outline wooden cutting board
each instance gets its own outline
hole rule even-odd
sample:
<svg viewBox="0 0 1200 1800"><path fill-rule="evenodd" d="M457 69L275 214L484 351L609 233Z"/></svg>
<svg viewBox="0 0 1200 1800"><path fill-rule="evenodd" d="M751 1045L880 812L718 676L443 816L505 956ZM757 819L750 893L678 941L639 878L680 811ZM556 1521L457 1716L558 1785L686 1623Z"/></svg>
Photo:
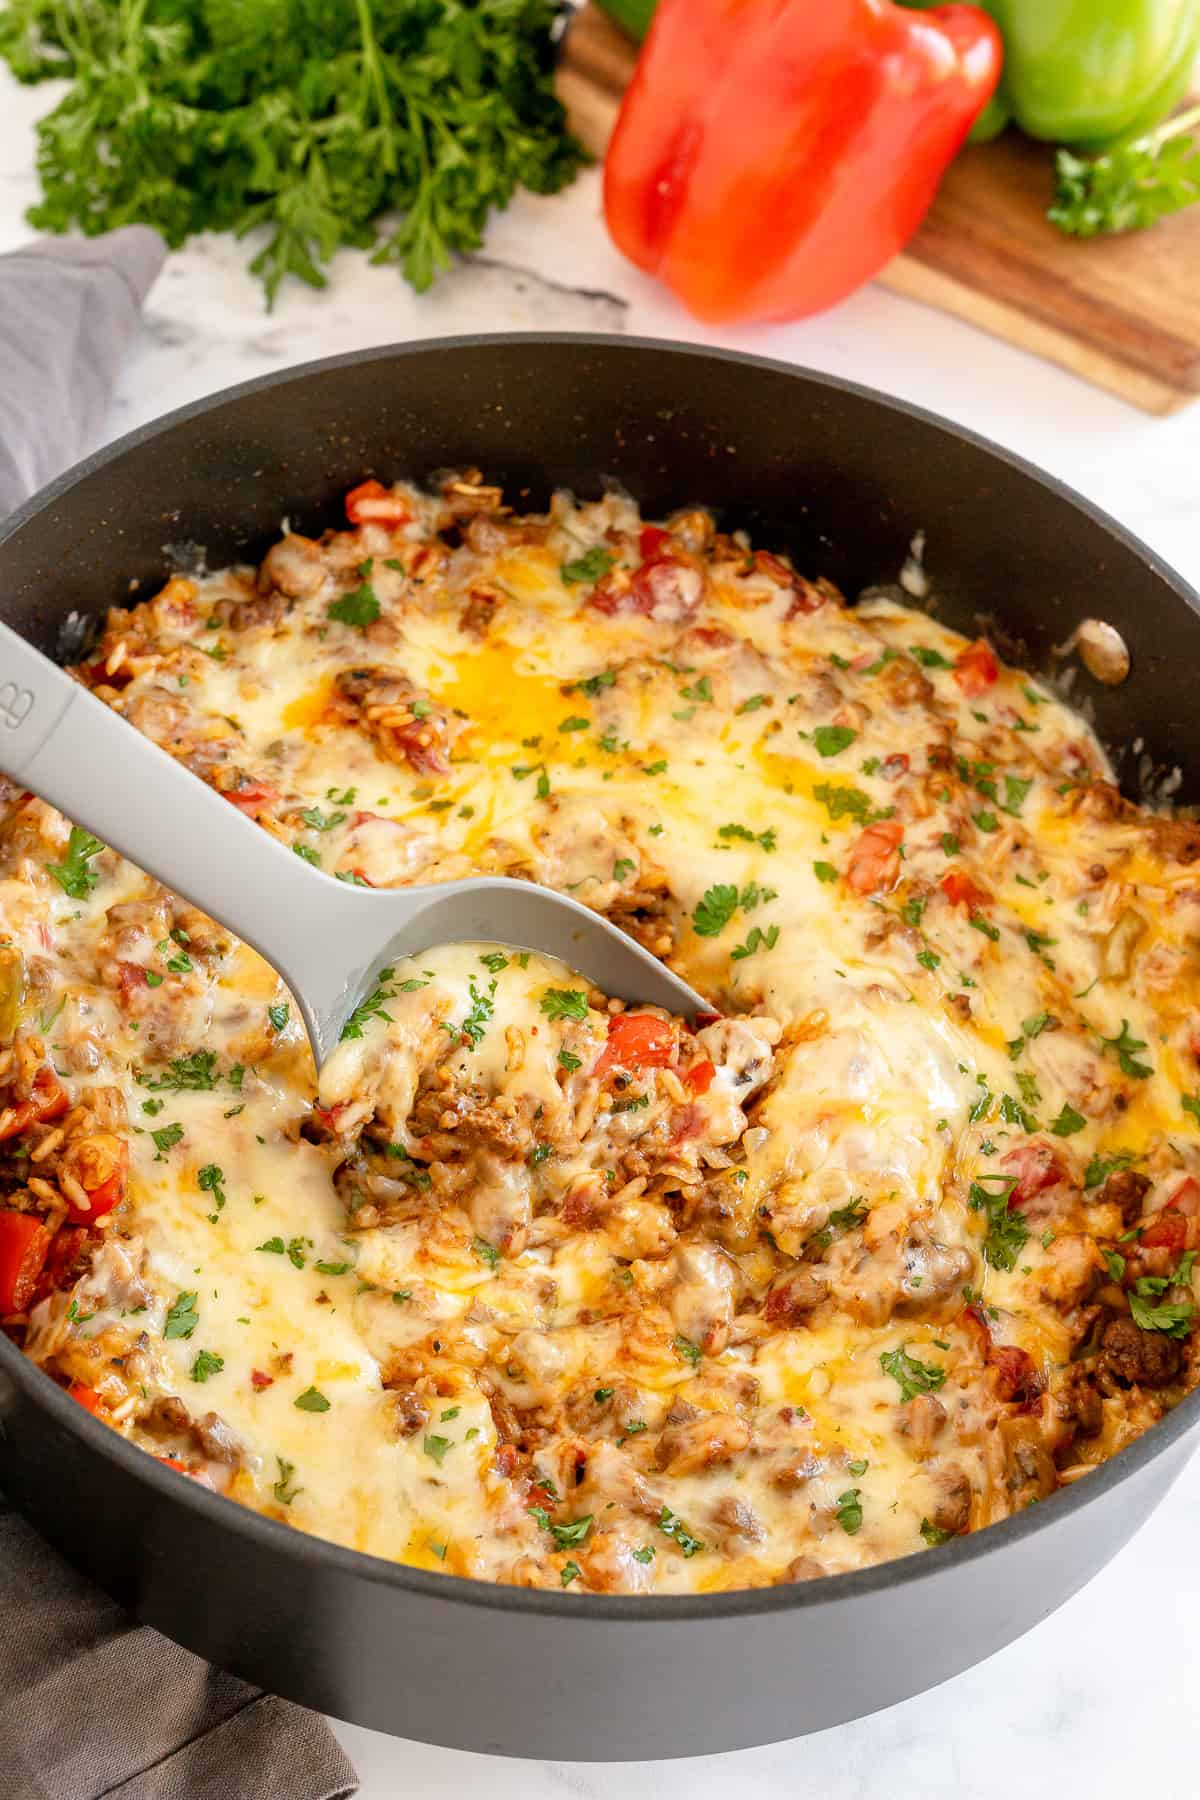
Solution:
<svg viewBox="0 0 1200 1800"><path fill-rule="evenodd" d="M920 233L877 279L888 288L934 306L1064 367L1151 413L1168 414L1200 396L1200 204L1139 234L1080 241L1058 232L1045 217L1052 190L1052 152L1012 131L993 144L968 147L951 167ZM597 154L604 153L637 50L605 16L588 4L569 25L560 65L558 88L578 136Z"/></svg>

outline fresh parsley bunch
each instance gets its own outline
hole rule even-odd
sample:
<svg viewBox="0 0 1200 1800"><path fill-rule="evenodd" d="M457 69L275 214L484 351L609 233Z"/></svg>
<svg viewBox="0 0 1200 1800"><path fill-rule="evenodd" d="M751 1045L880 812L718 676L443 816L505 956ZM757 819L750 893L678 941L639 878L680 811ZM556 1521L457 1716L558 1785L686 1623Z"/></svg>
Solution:
<svg viewBox="0 0 1200 1800"><path fill-rule="evenodd" d="M478 248L490 210L507 205L518 187L549 193L569 183L584 159L552 90L552 31L558 0L15 0L0 9L0 53L23 82L66 76L72 85L38 128L42 199L28 215L39 230L96 233L134 221L153 225L174 248L198 231L267 232L251 264L271 303L289 273L316 287L325 285L323 267L343 243L373 249L373 261L398 263L413 287L423 292L456 253Z"/></svg>

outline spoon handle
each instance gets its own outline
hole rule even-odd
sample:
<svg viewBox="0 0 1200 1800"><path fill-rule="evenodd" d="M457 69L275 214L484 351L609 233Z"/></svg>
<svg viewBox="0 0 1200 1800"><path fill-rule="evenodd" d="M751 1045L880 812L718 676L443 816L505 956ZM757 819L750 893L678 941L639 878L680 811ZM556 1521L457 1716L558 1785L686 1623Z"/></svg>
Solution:
<svg viewBox="0 0 1200 1800"><path fill-rule="evenodd" d="M8 627L0 624L0 768L123 856L216 919L265 956L294 989L312 986L311 975L346 919L347 892L314 871L156 744L137 731Z"/></svg>

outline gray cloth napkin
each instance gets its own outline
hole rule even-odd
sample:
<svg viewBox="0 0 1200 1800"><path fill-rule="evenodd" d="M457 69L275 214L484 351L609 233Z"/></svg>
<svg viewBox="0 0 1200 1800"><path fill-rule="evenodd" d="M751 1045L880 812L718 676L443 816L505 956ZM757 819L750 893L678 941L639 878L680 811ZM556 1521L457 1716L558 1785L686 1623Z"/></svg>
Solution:
<svg viewBox="0 0 1200 1800"><path fill-rule="evenodd" d="M139 328L142 304L162 265L167 250L158 233L144 226L129 226L91 240L39 240L0 258L0 518L80 457L92 445L102 425L121 358Z"/></svg>
<svg viewBox="0 0 1200 1800"><path fill-rule="evenodd" d="M358 1791L356 1773L321 1717L226 1675L132 1619L58 1555L0 1499L0 1800L342 1800ZM37 243L0 258L0 519L92 445L102 424L120 359L138 331L141 305L166 256L162 240L146 227L132 226L92 240Z"/></svg>

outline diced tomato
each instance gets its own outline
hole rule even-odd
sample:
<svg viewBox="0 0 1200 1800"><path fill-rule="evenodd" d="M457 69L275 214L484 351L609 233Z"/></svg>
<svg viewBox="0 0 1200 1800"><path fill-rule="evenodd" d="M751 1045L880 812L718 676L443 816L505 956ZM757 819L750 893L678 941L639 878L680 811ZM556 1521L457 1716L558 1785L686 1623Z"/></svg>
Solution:
<svg viewBox="0 0 1200 1800"><path fill-rule="evenodd" d="M78 1273L75 1267L89 1238L89 1232L83 1227L64 1225L55 1234L47 1257L38 1280L35 1300L41 1300L57 1289L71 1284Z"/></svg>
<svg viewBox="0 0 1200 1800"><path fill-rule="evenodd" d="M542 1485L535 1483L530 1488L525 1503L527 1509L540 1508L549 1508L555 1504L555 1498L549 1489Z"/></svg>
<svg viewBox="0 0 1200 1800"><path fill-rule="evenodd" d="M312 1117L322 1128L336 1135L340 1130L348 1114L352 1109L352 1102L337 1103L333 1108L325 1108L315 1104L312 1109Z"/></svg>
<svg viewBox="0 0 1200 1800"><path fill-rule="evenodd" d="M24 1312L33 1299L38 1280L50 1250L51 1233L41 1220L33 1215L7 1210L0 1212L0 1316Z"/></svg>
<svg viewBox="0 0 1200 1800"><path fill-rule="evenodd" d="M222 796L248 816L252 817L265 808L278 802L281 796L277 790L267 784L255 782L246 785L236 790L225 791Z"/></svg>
<svg viewBox="0 0 1200 1800"><path fill-rule="evenodd" d="M671 1062L676 1046L676 1030L671 1022L646 1013L625 1013L616 1015L610 1020L607 1044L595 1068L597 1074L617 1066L632 1070L666 1066Z"/></svg>
<svg viewBox="0 0 1200 1800"><path fill-rule="evenodd" d="M652 525L642 526L639 537L639 550L642 561L646 562L658 557L669 542L669 533L662 528Z"/></svg>
<svg viewBox="0 0 1200 1800"><path fill-rule="evenodd" d="M274 1377L257 1369L252 1369L250 1378L252 1388L256 1391L263 1391L273 1385Z"/></svg>
<svg viewBox="0 0 1200 1800"><path fill-rule="evenodd" d="M1139 1241L1143 1247L1181 1250L1185 1248L1189 1229L1187 1220L1181 1213L1164 1211L1153 1222L1143 1229Z"/></svg>
<svg viewBox="0 0 1200 1800"><path fill-rule="evenodd" d="M1189 1217L1200 1217L1200 1186L1194 1178L1187 1176L1174 1191L1167 1203L1167 1207L1180 1212Z"/></svg>
<svg viewBox="0 0 1200 1800"><path fill-rule="evenodd" d="M127 960L120 960L117 964L117 975L119 999L122 1006L127 1009L131 1007L135 996L147 990L148 986L146 970L143 966Z"/></svg>
<svg viewBox="0 0 1200 1800"><path fill-rule="evenodd" d="M68 1220L72 1225L92 1225L106 1217L124 1199L129 1167L129 1145L110 1133L97 1133L68 1147L66 1166L87 1195L89 1206L85 1209L74 1202L69 1203Z"/></svg>
<svg viewBox="0 0 1200 1800"><path fill-rule="evenodd" d="M95 1389L80 1382L72 1382L67 1390L69 1396L93 1415L97 1413L102 1404L101 1397Z"/></svg>
<svg viewBox="0 0 1200 1800"><path fill-rule="evenodd" d="M660 555L642 563L633 573L631 591L635 603L632 610L666 620L681 620L692 612L699 602L703 591L703 576L697 568L675 557Z"/></svg>
<svg viewBox="0 0 1200 1800"><path fill-rule="evenodd" d="M1066 1180L1067 1170L1053 1148L1044 1142L1032 1141L1017 1146L1003 1157L1001 1166L1006 1174L1015 1178L1016 1184L1009 1197L1009 1210L1022 1210L1041 1192Z"/></svg>
<svg viewBox="0 0 1200 1800"><path fill-rule="evenodd" d="M864 830L851 849L846 866L846 882L854 892L865 895L893 885L899 873L899 850L904 830L898 821L884 820L871 825Z"/></svg>
<svg viewBox="0 0 1200 1800"><path fill-rule="evenodd" d="M408 522L411 515L404 500L375 479L369 479L348 492L345 502L346 514L351 523L357 525L373 523L389 526L397 526Z"/></svg>
<svg viewBox="0 0 1200 1800"><path fill-rule="evenodd" d="M952 905L964 905L972 912L988 904L993 897L988 892L979 886L966 874L961 870L953 869L943 876L939 884L943 892Z"/></svg>
<svg viewBox="0 0 1200 1800"><path fill-rule="evenodd" d="M1037 1391L1037 1371L1033 1358L1023 1349L1010 1345L995 1345L988 1351L988 1363L994 1371L997 1391L1000 1398L1006 1401L1027 1400Z"/></svg>
<svg viewBox="0 0 1200 1800"><path fill-rule="evenodd" d="M708 1091L715 1077L715 1065L710 1061L704 1060L694 1064L684 1072L682 1077L685 1087L696 1097Z"/></svg>
<svg viewBox="0 0 1200 1800"><path fill-rule="evenodd" d="M971 699L980 697L998 679L999 667L994 651L986 640L980 639L959 654L954 664L954 677L965 697Z"/></svg>
<svg viewBox="0 0 1200 1800"><path fill-rule="evenodd" d="M41 1065L36 1073L31 1086L30 1099L12 1109L12 1116L0 1130L0 1142L19 1136L32 1124L51 1121L67 1111L69 1104L68 1094L49 1065Z"/></svg>

